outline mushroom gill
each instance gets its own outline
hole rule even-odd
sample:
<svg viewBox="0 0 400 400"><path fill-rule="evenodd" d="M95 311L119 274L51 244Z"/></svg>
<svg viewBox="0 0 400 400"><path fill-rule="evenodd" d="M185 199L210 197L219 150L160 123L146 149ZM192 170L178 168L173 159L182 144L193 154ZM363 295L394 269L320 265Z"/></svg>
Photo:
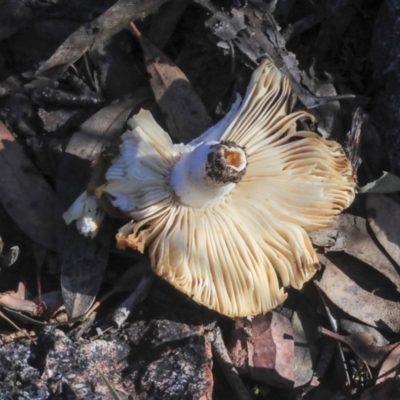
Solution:
<svg viewBox="0 0 400 400"><path fill-rule="evenodd" d="M174 145L168 134L161 129L148 111L141 110L132 120L132 129L123 135L120 153L107 173L104 192L109 194L114 204L134 219L117 234L118 246L148 250L153 271L197 302L230 317L255 315L272 309L285 300L284 286L299 288L315 274L318 261L306 231L326 227L353 201L356 186L351 165L339 144L322 138L314 132L296 130L296 122L302 118L313 118L304 111L287 114L291 88L289 80L269 61L264 61L254 73L243 101L238 108L237 102L224 120L187 145Z"/></svg>

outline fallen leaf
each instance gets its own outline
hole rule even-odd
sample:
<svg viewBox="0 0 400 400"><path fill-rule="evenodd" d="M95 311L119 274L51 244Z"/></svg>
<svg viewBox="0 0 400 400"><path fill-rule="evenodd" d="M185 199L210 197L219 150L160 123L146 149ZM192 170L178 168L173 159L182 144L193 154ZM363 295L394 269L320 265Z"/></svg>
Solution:
<svg viewBox="0 0 400 400"><path fill-rule="evenodd" d="M147 70L151 77L150 81L153 92L160 108L165 115L165 119L171 136L186 144L203 133L212 125L212 121L203 103L183 72L160 50L148 40L137 30L136 26L132 22L131 27L141 46L145 57Z"/></svg>
<svg viewBox="0 0 400 400"><path fill-rule="evenodd" d="M153 14L151 24L149 29L148 36L149 41L155 45L160 49L163 48L170 38L177 25L179 20L186 9L188 5L187 0L176 0L165 5L161 6L159 12Z"/></svg>
<svg viewBox="0 0 400 400"><path fill-rule="evenodd" d="M301 387L305 385L310 382L314 373L312 356L311 358L310 346L305 333L302 321L299 317L298 312L295 312L291 320L292 326L295 345L294 350L294 381L295 379L294 387Z"/></svg>
<svg viewBox="0 0 400 400"><path fill-rule="evenodd" d="M330 261L325 256L320 256L320 261L325 265L325 269L323 273L320 281L313 281L334 304L346 313L360 321L377 328L398 332L400 328L400 302L387 300L366 291L359 286Z"/></svg>
<svg viewBox="0 0 400 400"><path fill-rule="evenodd" d="M400 290L400 275L398 270L393 263L375 242L371 235L367 229L367 221L363 218L353 216L349 214L342 214L332 226L326 229L308 232L314 245L324 247L326 252L335 251L343 251L348 254L367 264L379 272L391 281Z"/></svg>
<svg viewBox="0 0 400 400"><path fill-rule="evenodd" d="M398 222L400 218L400 204L399 204L387 196L380 194L369 194L366 203L366 208L369 224L377 239L382 246L399 267L400 265L400 230Z"/></svg>
<svg viewBox="0 0 400 400"><path fill-rule="evenodd" d="M380 346L376 345L376 338L371 334L367 332L360 332L346 336L335 333L321 327L320 332L325 335L345 344L352 349L355 354L362 360L372 367L377 367L400 343L397 343Z"/></svg>
<svg viewBox="0 0 400 400"><path fill-rule="evenodd" d="M377 384L383 383L385 381L398 375L399 371L400 351L400 343L394 343L391 351L388 355L381 366L376 383Z"/></svg>
<svg viewBox="0 0 400 400"><path fill-rule="evenodd" d="M388 380L382 383L378 384L373 387L368 389L361 394L360 400L398 400L400 397L400 377L395 377Z"/></svg>
<svg viewBox="0 0 400 400"><path fill-rule="evenodd" d="M99 179L100 173L94 174L97 166L101 163L102 155L106 150L118 137L122 131L126 120L133 108L138 105L138 100L129 100L124 102L111 105L101 110L86 121L72 137L60 163L57 178L58 244L61 260L62 275L61 277L62 291L67 313L71 319L83 314L91 307L99 289L108 257L111 240L114 233L110 228L108 219L103 220L103 226L99 233L94 239L86 238L78 232L74 224L67 226L60 217L80 194L85 191L93 176Z"/></svg>
<svg viewBox="0 0 400 400"><path fill-rule="evenodd" d="M376 340L376 345L383 346L389 344L388 339L383 335L379 329L366 325L347 316L343 314L344 315L338 315L338 328L343 331L344 331L348 334L357 334L361 332L366 332L374 336Z"/></svg>
<svg viewBox="0 0 400 400"><path fill-rule="evenodd" d="M22 147L14 138L5 125L0 120L0 201L8 213L24 233L34 241L51 250L56 250L56 240L54 220L54 191L27 156Z"/></svg>
<svg viewBox="0 0 400 400"><path fill-rule="evenodd" d="M321 358L321 350L317 344L319 342L318 323L320 317L313 301L303 296L298 296L293 302L295 308L291 320L294 342L294 366L295 388L302 387L311 383L317 365Z"/></svg>
<svg viewBox="0 0 400 400"><path fill-rule="evenodd" d="M387 256L378 246L373 239L367 229L367 224L366 220L360 217L355 217L348 214L340 217L340 233L345 239L346 244L344 252L367 264L385 276L398 288L400 288L400 276L399 271L388 258Z"/></svg>
<svg viewBox="0 0 400 400"><path fill-rule="evenodd" d="M68 226L65 238L66 243L62 255L61 264L62 272L61 279L62 293L66 310L68 315L71 319L85 314L94 302L102 281L109 254L109 249L114 232L110 229L111 225L106 222L109 222L106 218L96 238L86 238L78 232L74 224Z"/></svg>
<svg viewBox="0 0 400 400"><path fill-rule="evenodd" d="M376 180L367 184L362 187L358 188L359 193L367 194L370 193L378 193L383 194L399 192L400 190L400 178L395 175L385 171L383 171L383 175Z"/></svg>
<svg viewBox="0 0 400 400"><path fill-rule="evenodd" d="M229 353L233 363L240 373L246 374L253 379L266 385L272 385L287 388L292 388L294 383L294 344L292 328L289 320L285 317L275 312L270 312L264 315L257 315L251 320L244 318L239 318L235 320L235 328L233 332L231 343L229 347Z"/></svg>

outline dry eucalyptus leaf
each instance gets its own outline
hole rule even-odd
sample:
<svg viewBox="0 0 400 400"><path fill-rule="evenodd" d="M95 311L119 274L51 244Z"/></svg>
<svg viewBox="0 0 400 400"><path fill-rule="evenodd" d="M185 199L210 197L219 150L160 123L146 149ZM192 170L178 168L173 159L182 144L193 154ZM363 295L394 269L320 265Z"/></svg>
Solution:
<svg viewBox="0 0 400 400"><path fill-rule="evenodd" d="M151 23L148 34L148 39L155 45L159 48L162 49L168 41L176 28L179 20L189 4L188 0L176 0L172 2L169 2L165 5L161 6L159 12L153 14Z"/></svg>
<svg viewBox="0 0 400 400"><path fill-rule="evenodd" d="M398 342L391 345L392 346L392 350L388 355L381 366L376 383L377 384L383 383L385 381L398 375L400 371L400 343Z"/></svg>
<svg viewBox="0 0 400 400"><path fill-rule="evenodd" d="M54 221L54 191L27 156L22 147L14 138L5 125L0 120L0 201L8 213L24 233L37 243L48 249L52 250L56 250L56 241Z"/></svg>
<svg viewBox="0 0 400 400"><path fill-rule="evenodd" d="M344 331L348 334L358 334L361 332L366 332L374 336L376 340L376 346L383 346L389 344L388 339L383 335L379 329L364 324L360 322L348 317L348 318L344 315L340 315L338 323L340 330Z"/></svg>
<svg viewBox="0 0 400 400"><path fill-rule="evenodd" d="M341 214L338 219L332 226L326 229L309 232L310 237L314 245L324 247L326 252L335 251L343 251L348 254L367 264L379 272L387 278L398 288L400 288L400 275L398 270L388 258L386 254L380 249L371 236L367 229L367 223L365 219L360 217L356 217L349 214Z"/></svg>
<svg viewBox="0 0 400 400"><path fill-rule="evenodd" d="M382 383L377 384L363 392L359 400L398 400L400 397L400 377L398 376L389 379Z"/></svg>
<svg viewBox="0 0 400 400"><path fill-rule="evenodd" d="M304 387L306 385L319 384L316 382L316 367L321 360L322 352L320 346L320 337L318 330L320 315L316 309L314 300L304 296L298 296L292 304L295 306L291 319L291 323L293 332L294 344L294 373L295 381L294 388Z"/></svg>
<svg viewBox="0 0 400 400"><path fill-rule="evenodd" d="M66 149L59 167L57 183L57 210L60 214L65 211L80 193L87 188L89 182L92 178L92 174L104 154L108 150L111 145L116 144L119 136L123 130L126 120L133 109L139 105L142 99L128 100L107 106L96 113L83 123L80 128L71 138Z"/></svg>
<svg viewBox="0 0 400 400"><path fill-rule="evenodd" d="M340 335L334 332L331 332L324 328L320 328L321 333L345 344L351 348L358 357L372 367L377 367L400 343L391 344L380 346L376 345L376 338L371 334L367 332L360 332L346 336Z"/></svg>
<svg viewBox="0 0 400 400"><path fill-rule="evenodd" d="M62 255L61 266L62 270L61 279L62 293L66 310L68 315L72 319L78 317L86 313L93 303L95 299L103 279L104 272L108 259L110 246L113 233L108 218L102 222L104 223L95 239L85 237L78 232L74 224L68 226L65 238L65 245Z"/></svg>
<svg viewBox="0 0 400 400"><path fill-rule="evenodd" d="M295 382L294 387L300 387L305 385L310 382L313 376L314 372L313 365L313 361L311 355L310 348L304 328L303 323L299 316L299 312L295 312L291 320L292 326L295 345L294 350L294 376Z"/></svg>
<svg viewBox="0 0 400 400"><path fill-rule="evenodd" d="M367 224L366 220L360 217L355 217L348 214L339 217L340 226L340 234L345 236L346 246L344 251L348 254L369 265L389 279L397 288L400 288L400 276L398 270L388 258L386 254L379 248L367 230Z"/></svg>
<svg viewBox="0 0 400 400"><path fill-rule="evenodd" d="M374 193L378 193L382 194L400 192L400 178L397 176L388 172L384 171L382 176L376 180L367 184L359 189L359 193L365 193L363 194Z"/></svg>
<svg viewBox="0 0 400 400"><path fill-rule="evenodd" d="M151 77L150 81L152 89L159 106L165 115L165 119L171 136L183 143L189 142L203 133L212 125L212 121L205 107L200 98L183 72L160 50L143 36L137 29L133 23L132 28L139 41L145 57L147 70Z"/></svg>
<svg viewBox="0 0 400 400"><path fill-rule="evenodd" d="M131 111L138 103L134 100L129 100L124 102L111 105L101 110L86 121L72 137L68 145L59 167L57 179L57 207L58 215L65 211L77 196L84 191L91 180L98 165L101 167L102 155L113 142L117 140ZM108 259L109 249L113 232L104 225L95 239L86 238L78 232L74 224L67 226L59 219L59 249L61 257L62 275L61 279L63 296L68 315L72 318L84 314L91 306L101 284L104 270ZM109 221L105 220L103 224L107 225Z"/></svg>
<svg viewBox="0 0 400 400"><path fill-rule="evenodd" d="M320 261L326 266L320 281L314 281L318 288L322 290L327 297L339 308L343 311L356 319L374 327L391 331L398 332L400 328L400 302L387 300L379 297L361 288L357 283L352 280L330 261L323 256L320 256Z"/></svg>
<svg viewBox="0 0 400 400"><path fill-rule="evenodd" d="M369 194L367 198L366 206L369 224L377 239L382 246L399 267L400 265L400 227L398 222L400 219L400 204L399 204L387 196L380 194Z"/></svg>

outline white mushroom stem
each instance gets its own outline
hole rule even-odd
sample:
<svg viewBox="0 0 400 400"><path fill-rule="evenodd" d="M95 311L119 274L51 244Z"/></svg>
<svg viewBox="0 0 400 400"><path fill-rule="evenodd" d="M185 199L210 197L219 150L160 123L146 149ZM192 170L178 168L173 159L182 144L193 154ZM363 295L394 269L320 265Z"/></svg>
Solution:
<svg viewBox="0 0 400 400"><path fill-rule="evenodd" d="M221 203L226 195L233 189L243 176L245 172L247 164L247 158L245 150L241 147L230 141L223 141L219 142L214 141L203 143L190 152L185 154L175 164L170 177L170 184L179 202L184 205L195 208L204 208L216 204Z"/></svg>

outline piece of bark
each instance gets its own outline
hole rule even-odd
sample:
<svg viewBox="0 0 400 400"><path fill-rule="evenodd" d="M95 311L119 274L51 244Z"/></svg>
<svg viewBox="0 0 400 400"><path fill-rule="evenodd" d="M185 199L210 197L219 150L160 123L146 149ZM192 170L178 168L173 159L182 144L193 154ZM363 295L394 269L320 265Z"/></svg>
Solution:
<svg viewBox="0 0 400 400"><path fill-rule="evenodd" d="M217 327L210 333L212 337L212 345L213 353L217 361L232 389L235 393L238 400L250 400L252 399L251 395L242 381L237 370L234 366L232 361L228 353L227 349L223 340L221 330Z"/></svg>
<svg viewBox="0 0 400 400"><path fill-rule="evenodd" d="M126 0L119 0L108 10L93 21L80 27L66 39L56 51L37 71L38 75L50 74L56 70L57 75L61 75L66 69L71 64L78 60L91 46L105 41L121 30L127 27L130 21L133 21L157 10L160 6L168 0L138 0L134 1Z"/></svg>
<svg viewBox="0 0 400 400"><path fill-rule="evenodd" d="M211 343L204 335L204 328L200 326L194 326L166 319L154 319L150 321L137 321L132 324L128 333L131 344L132 343L135 356L129 367L125 370L124 387L135 399L146 400L152 397L158 400L189 399L211 400L213 385L212 362Z"/></svg>
<svg viewBox="0 0 400 400"><path fill-rule="evenodd" d="M250 320L244 318L236 319L235 324L235 328L229 348L229 353L234 364L240 373L246 374L253 379L266 385L271 385L286 388L292 388L294 384L294 344L292 328L289 320L285 317L275 312L270 312L264 315L259 315Z"/></svg>

